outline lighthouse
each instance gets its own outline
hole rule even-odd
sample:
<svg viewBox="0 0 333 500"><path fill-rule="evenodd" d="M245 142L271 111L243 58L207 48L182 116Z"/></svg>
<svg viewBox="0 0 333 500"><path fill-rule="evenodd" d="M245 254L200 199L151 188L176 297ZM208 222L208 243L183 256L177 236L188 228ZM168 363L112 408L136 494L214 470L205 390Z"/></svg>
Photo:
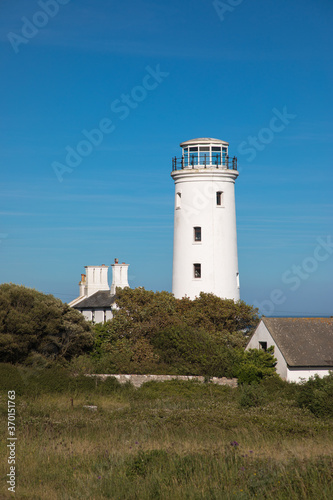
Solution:
<svg viewBox="0 0 333 500"><path fill-rule="evenodd" d="M173 271L172 292L176 298L188 297L192 299L199 296L200 292L212 293L219 297L236 300L240 299L235 204L235 181L238 176L236 157L230 158L228 152L229 142L211 138L198 138L181 143L182 152L181 157L172 158L172 177L175 183L174 232Z"/></svg>

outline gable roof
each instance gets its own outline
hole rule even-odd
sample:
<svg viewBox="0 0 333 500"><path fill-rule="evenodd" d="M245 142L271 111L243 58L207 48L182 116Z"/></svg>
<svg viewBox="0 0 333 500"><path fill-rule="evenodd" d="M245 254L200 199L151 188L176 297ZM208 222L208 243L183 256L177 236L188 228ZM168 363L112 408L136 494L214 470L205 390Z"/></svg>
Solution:
<svg viewBox="0 0 333 500"><path fill-rule="evenodd" d="M98 291L74 305L72 307L79 310L83 309L100 308L109 308L115 301L115 295L111 295L109 289L104 291Z"/></svg>
<svg viewBox="0 0 333 500"><path fill-rule="evenodd" d="M273 339L276 343L289 366L310 367L310 366L325 367L333 367L333 318L268 318L264 317L262 320L264 324L269 331Z"/></svg>

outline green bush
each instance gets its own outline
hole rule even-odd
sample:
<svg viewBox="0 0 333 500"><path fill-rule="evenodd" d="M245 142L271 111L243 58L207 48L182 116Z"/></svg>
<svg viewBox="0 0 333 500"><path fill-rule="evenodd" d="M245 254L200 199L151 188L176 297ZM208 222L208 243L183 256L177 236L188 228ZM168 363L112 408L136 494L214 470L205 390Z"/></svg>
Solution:
<svg viewBox="0 0 333 500"><path fill-rule="evenodd" d="M20 369L16 366L12 365L8 363L0 363L0 390L4 392L8 391L13 390L19 395L23 394L25 390L27 382L26 378L24 376L24 370Z"/></svg>
<svg viewBox="0 0 333 500"><path fill-rule="evenodd" d="M320 378L317 374L306 382L300 385L296 399L297 402L300 407L309 409L312 413L318 417L333 417L333 371L327 376Z"/></svg>
<svg viewBox="0 0 333 500"><path fill-rule="evenodd" d="M238 353L239 357L236 363L235 369L235 373L240 384L247 383L245 384L257 383L268 377L277 376L275 368L276 364L276 360L274 357L274 347L272 346L265 351L261 349L251 349L247 351L239 351Z"/></svg>
<svg viewBox="0 0 333 500"><path fill-rule="evenodd" d="M3 362L18 363L23 363L30 358L32 352L37 353L47 359L70 359L74 356L88 351L93 346L93 339L90 325L85 320L81 314L51 295L46 295L35 290L14 284L1 284L0 289L0 355Z"/></svg>
<svg viewBox="0 0 333 500"><path fill-rule="evenodd" d="M157 333L152 342L159 356L160 360L166 364L173 366L179 374L188 375L192 375L215 376L219 377L226 376L232 376L232 367L234 351L225 345L224 341L217 336L207 332L205 330L184 325L169 327Z"/></svg>
<svg viewBox="0 0 333 500"><path fill-rule="evenodd" d="M242 408L258 407L263 405L267 400L268 394L262 385L257 383L250 384L252 385L245 384L239 388L239 395L240 393L239 403Z"/></svg>

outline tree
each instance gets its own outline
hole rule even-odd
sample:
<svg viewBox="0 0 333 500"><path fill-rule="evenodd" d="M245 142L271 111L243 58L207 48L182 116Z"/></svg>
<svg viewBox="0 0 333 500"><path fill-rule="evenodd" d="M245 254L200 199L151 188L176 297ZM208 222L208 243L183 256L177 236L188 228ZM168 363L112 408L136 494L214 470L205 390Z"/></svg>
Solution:
<svg viewBox="0 0 333 500"><path fill-rule="evenodd" d="M117 289L117 307L112 320L103 325L96 325L94 352L98 359L105 352L111 355L111 362L116 366L126 366L138 371L138 363L154 365L156 370L161 364L172 366L177 373L189 374L226 375L231 376L237 349L244 347L250 334L258 322L257 310L241 301L236 303L232 300L224 300L211 294L200 293L200 297L192 301L187 298L177 299L170 293L148 291L143 288L132 289L131 288Z"/></svg>
<svg viewBox="0 0 333 500"><path fill-rule="evenodd" d="M82 315L51 295L46 295L35 290L14 284L2 284L0 288L0 358L2 362L24 362L33 351L49 358L61 358L69 359L75 355L81 354L92 348L93 338L90 325L85 321Z"/></svg>
<svg viewBox="0 0 333 500"><path fill-rule="evenodd" d="M275 367L278 362L274 356L274 346L270 346L266 351L262 349L250 349L247 351L240 351L238 360L236 363L235 373L238 378L239 383L246 383L248 384L260 382L262 379L274 376L276 376L276 371Z"/></svg>

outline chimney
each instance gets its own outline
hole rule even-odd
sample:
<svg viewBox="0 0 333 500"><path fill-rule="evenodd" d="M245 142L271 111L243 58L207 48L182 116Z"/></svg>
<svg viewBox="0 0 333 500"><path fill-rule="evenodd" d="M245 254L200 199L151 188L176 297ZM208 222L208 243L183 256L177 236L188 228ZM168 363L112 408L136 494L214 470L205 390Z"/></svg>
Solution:
<svg viewBox="0 0 333 500"><path fill-rule="evenodd" d="M85 295L85 288L86 276L85 274L81 274L81 280L79 284L79 296L82 297Z"/></svg>
<svg viewBox="0 0 333 500"><path fill-rule="evenodd" d="M108 279L108 266L102 265L100 266L85 266L86 270L85 287L85 291L84 295L88 297L97 292L98 291L102 291L109 290Z"/></svg>
<svg viewBox="0 0 333 500"><path fill-rule="evenodd" d="M119 263L118 259L115 259L115 263L111 265L112 269L112 274L111 295L114 295L116 292L116 288L118 287L122 288L129 287L128 280L128 270L129 264L124 264L126 263L119 264Z"/></svg>

